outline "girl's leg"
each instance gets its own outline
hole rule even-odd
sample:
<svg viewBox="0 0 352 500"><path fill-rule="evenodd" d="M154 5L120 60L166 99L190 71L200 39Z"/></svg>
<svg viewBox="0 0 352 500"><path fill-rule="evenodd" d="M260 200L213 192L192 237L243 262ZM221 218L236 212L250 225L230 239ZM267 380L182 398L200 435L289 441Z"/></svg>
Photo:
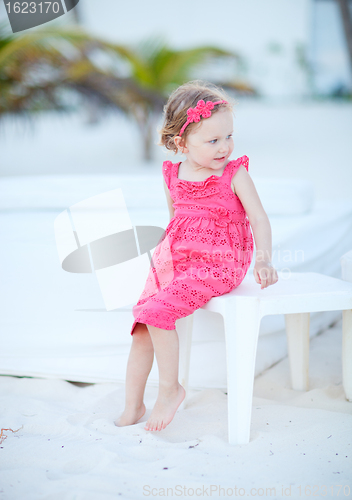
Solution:
<svg viewBox="0 0 352 500"><path fill-rule="evenodd" d="M146 325L141 323L137 323L134 330L131 349L127 365L125 393L125 409L119 418L115 421L115 425L120 426L130 425L136 423L144 414L146 410L143 400L144 393L147 380L152 367L154 356L154 350L152 340Z"/></svg>
<svg viewBox="0 0 352 500"><path fill-rule="evenodd" d="M154 407L145 427L145 430L160 430L165 428L172 420L177 409L185 397L185 391L178 381L179 353L179 340L176 330L165 330L149 325L147 325L151 338L153 344L159 371L159 386L158 397Z"/></svg>

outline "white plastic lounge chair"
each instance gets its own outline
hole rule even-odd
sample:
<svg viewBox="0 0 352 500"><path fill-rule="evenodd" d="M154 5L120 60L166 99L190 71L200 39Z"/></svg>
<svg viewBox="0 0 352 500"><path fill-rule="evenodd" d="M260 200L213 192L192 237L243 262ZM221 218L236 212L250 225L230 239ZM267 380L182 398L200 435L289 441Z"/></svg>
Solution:
<svg viewBox="0 0 352 500"><path fill-rule="evenodd" d="M274 285L262 290L255 280L253 275L247 275L239 287L222 296L213 298L202 308L222 314L225 333L227 368L228 420L228 435L230 445L244 444L249 443L253 390L255 361L260 322L265 315L284 314L285 319L292 388L303 391L308 389L309 344L309 320L311 312L341 310L343 314L343 384L347 399L352 402L352 283L317 273L292 273L288 276L279 272L279 281ZM179 320L178 329L180 341L180 382L187 391L192 337L193 314ZM352 276L352 251L341 258L344 271L344 278ZM181 407L187 404L186 398Z"/></svg>

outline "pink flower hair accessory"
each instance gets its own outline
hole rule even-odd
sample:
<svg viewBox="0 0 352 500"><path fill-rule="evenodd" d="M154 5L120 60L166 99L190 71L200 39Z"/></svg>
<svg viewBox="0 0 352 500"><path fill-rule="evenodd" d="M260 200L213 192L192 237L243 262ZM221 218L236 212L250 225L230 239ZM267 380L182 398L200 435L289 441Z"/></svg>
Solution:
<svg viewBox="0 0 352 500"><path fill-rule="evenodd" d="M201 116L204 118L209 118L211 115L211 111L215 105L224 103L227 104L229 103L225 100L222 100L214 102L210 101L204 102L204 100L199 100L194 108L190 107L187 111L188 118L186 122L182 127L180 131L179 136L181 136L188 124L195 122L200 122Z"/></svg>

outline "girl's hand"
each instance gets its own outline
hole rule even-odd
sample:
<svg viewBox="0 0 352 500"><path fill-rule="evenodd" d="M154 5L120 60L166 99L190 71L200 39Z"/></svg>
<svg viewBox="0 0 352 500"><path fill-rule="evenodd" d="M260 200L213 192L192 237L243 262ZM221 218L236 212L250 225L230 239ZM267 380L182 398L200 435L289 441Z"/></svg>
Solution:
<svg viewBox="0 0 352 500"><path fill-rule="evenodd" d="M255 264L253 272L255 279L257 283L261 284L261 289L269 286L275 284L278 280L278 275L276 270L270 262L259 261Z"/></svg>

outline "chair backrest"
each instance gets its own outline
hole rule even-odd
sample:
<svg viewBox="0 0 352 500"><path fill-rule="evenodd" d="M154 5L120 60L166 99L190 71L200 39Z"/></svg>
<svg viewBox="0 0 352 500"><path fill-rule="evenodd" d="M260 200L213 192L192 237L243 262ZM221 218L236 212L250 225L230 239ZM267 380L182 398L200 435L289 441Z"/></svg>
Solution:
<svg viewBox="0 0 352 500"><path fill-rule="evenodd" d="M351 282L352 282L352 250L351 250L345 254L340 258L341 268L341 278L346 281Z"/></svg>

